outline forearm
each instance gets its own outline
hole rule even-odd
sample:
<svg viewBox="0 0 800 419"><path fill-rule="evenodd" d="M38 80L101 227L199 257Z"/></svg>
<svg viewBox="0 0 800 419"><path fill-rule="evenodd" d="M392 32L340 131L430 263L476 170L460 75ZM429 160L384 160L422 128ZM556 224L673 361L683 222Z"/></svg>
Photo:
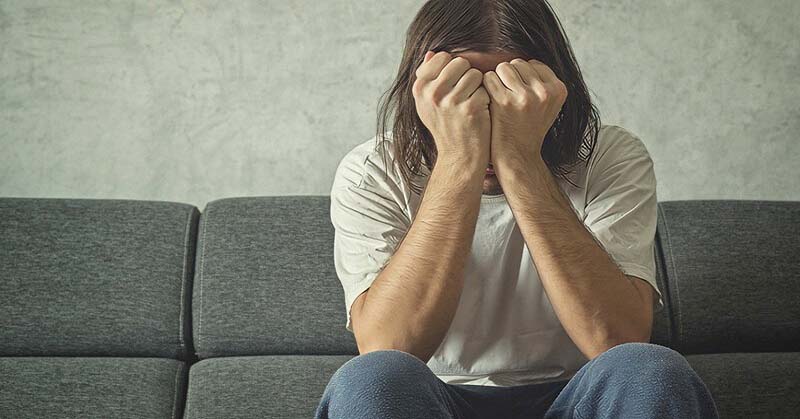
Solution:
<svg viewBox="0 0 800 419"><path fill-rule="evenodd" d="M364 345L366 351L381 349L399 349L413 354L426 362L439 346L453 319L463 287L464 268L471 248L480 202L483 174L463 162L439 160L434 168L429 179L418 211L408 231L388 263L370 287L361 312L364 334L369 337Z"/></svg>
<svg viewBox="0 0 800 419"><path fill-rule="evenodd" d="M590 359L629 337L637 335L636 323L631 320L637 318L639 295L635 287L625 278L624 274L581 222L567 198L544 163L534 164L521 163L516 165L510 164L501 168L506 176L503 186L508 200L550 301L565 330L580 349Z"/></svg>

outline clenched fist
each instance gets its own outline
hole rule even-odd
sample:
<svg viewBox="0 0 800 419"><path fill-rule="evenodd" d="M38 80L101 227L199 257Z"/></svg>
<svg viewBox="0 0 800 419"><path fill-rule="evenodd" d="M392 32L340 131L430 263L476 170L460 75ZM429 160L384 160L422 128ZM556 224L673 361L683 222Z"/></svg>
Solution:
<svg viewBox="0 0 800 419"><path fill-rule="evenodd" d="M453 158L459 161L467 161L475 163L482 171L489 162L491 143L491 120L489 108L490 98L486 90L482 85L484 76L481 71L472 67L466 58L456 57L445 51L434 53L428 51L422 63L416 71L416 79L412 87L417 113L434 138L438 154L437 158Z"/></svg>
<svg viewBox="0 0 800 419"><path fill-rule="evenodd" d="M568 95L566 86L549 67L540 61L533 59L526 61L517 57L509 62L502 62L498 64L495 71L489 71L484 74L484 85L491 98L490 106L492 131L491 140L491 157L496 166L503 166L500 161L510 159L521 160L524 167L530 162L540 163L542 159L540 154L545 136L559 115Z"/></svg>

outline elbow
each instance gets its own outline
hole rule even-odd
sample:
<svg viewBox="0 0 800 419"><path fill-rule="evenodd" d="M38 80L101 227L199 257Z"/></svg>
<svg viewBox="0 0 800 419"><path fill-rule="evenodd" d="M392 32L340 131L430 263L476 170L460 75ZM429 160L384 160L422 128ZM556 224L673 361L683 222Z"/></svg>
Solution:
<svg viewBox="0 0 800 419"><path fill-rule="evenodd" d="M404 333L385 333L386 329L393 330L400 329L397 327L386 327L386 321L377 319L373 316L363 315L364 304L354 304L351 314L353 331L359 354L360 355L380 350L396 350L411 354L425 363L432 357L433 352L424 350L413 343L417 341L411 335Z"/></svg>

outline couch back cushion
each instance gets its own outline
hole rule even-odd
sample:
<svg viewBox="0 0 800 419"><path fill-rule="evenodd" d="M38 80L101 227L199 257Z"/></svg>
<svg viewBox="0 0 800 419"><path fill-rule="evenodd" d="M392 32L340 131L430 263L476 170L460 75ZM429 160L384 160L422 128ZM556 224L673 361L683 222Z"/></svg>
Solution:
<svg viewBox="0 0 800 419"><path fill-rule="evenodd" d="M667 275L671 315L673 321L671 346L684 353L800 351L800 305L797 297L800 292L800 202L780 201L714 200L662 201L658 206L659 214L658 229L663 260Z"/></svg>
<svg viewBox="0 0 800 419"><path fill-rule="evenodd" d="M144 356L182 359L189 353L190 337L188 307L199 210L192 205L174 202L88 199L0 198L0 341L0 356Z"/></svg>
<svg viewBox="0 0 800 419"><path fill-rule="evenodd" d="M319 354L359 354L352 334L343 328L345 314L342 310L344 296L333 265L333 227L330 221L330 196L271 196L226 198L208 202L201 215L192 308L194 344L199 358L236 355Z"/></svg>

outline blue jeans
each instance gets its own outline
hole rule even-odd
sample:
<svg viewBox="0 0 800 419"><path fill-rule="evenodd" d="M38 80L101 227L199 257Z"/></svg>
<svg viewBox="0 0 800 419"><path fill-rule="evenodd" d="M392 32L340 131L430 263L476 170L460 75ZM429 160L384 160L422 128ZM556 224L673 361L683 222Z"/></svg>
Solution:
<svg viewBox="0 0 800 419"><path fill-rule="evenodd" d="M378 350L354 357L343 364L332 376L325 389L315 414L315 419L365 418L414 419L550 418L719 418L718 412L709 390L681 353L667 347L649 343L631 342L615 346L586 363L571 379L509 387L502 387L446 383L436 376L422 360L407 352L396 350Z"/></svg>

